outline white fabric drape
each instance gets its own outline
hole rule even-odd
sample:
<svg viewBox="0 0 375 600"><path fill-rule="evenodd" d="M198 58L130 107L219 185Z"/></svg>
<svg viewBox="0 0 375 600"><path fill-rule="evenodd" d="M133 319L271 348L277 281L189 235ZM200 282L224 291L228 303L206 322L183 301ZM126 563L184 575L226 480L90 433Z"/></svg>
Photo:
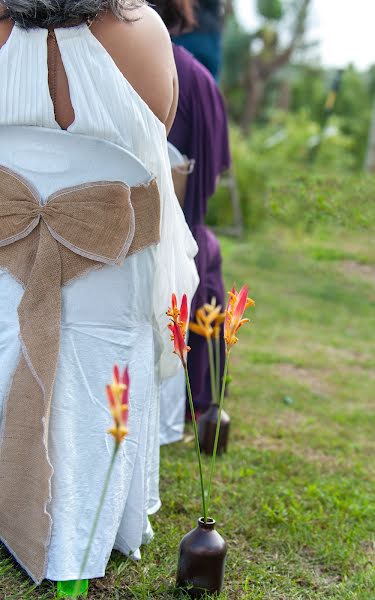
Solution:
<svg viewBox="0 0 375 600"><path fill-rule="evenodd" d="M194 260L197 249L174 193L168 157L165 128L122 75L109 55L85 24L80 27L56 30L56 36L68 79L75 120L68 131L108 140L134 153L157 179L162 203L161 242L156 248L146 250L126 260L122 268L108 267L91 273L67 286L62 293L62 327L60 357L50 419L49 452L54 471L50 511L53 519L47 577L53 580L76 579L112 450L112 441L105 432L111 421L103 389L110 377L113 363L128 364L131 378L130 413L130 433L120 452L84 578L103 577L112 547L139 559L139 546L153 535L147 515L159 509L158 482L159 458L159 395L160 379L177 373L178 360L173 356L165 312L172 292L192 298L198 283ZM28 125L58 129L48 87L47 56L47 31L38 29L25 32L15 25L7 43L0 51L0 125ZM4 271L0 271L0 412L19 353L17 306L23 294L21 286Z"/></svg>

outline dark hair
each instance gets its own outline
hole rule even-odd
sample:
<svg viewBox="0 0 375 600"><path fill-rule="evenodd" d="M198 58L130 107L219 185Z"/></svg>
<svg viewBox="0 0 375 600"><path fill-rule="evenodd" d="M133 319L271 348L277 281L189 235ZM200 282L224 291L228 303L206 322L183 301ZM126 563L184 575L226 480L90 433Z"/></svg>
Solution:
<svg viewBox="0 0 375 600"><path fill-rule="evenodd" d="M42 27L43 28L60 26L66 23L75 24L93 19L103 10L109 10L113 12L116 17L122 20L129 20L126 14L127 11L135 9L145 4L145 0L0 0L0 6L5 6L5 11L0 18L1 20L10 19L24 28Z"/></svg>
<svg viewBox="0 0 375 600"><path fill-rule="evenodd" d="M169 30L174 29L181 31L191 27L195 24L194 11L195 0L153 0L151 4L159 14Z"/></svg>

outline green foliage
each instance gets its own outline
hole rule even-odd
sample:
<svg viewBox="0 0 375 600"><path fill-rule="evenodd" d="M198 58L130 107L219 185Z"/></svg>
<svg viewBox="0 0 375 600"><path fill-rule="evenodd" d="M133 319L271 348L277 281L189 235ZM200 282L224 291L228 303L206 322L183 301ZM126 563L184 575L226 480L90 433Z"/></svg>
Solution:
<svg viewBox="0 0 375 600"><path fill-rule="evenodd" d="M217 600L373 600L375 596L375 515L374 496L375 466L374 453L375 399L374 294L371 272L375 264L374 239L370 231L340 233L340 228L308 233L276 224L252 234L244 240L221 239L226 286L248 282L256 302L251 327L242 328L231 366L232 383L226 407L232 419L229 450L218 462L218 475L213 500L217 528L229 544L224 591ZM179 544L183 535L195 526L200 509L196 478L192 474L195 460L193 441L187 441L161 448L161 511L150 518L156 536L142 551L142 561L127 560L117 552L113 553L104 578L90 582L88 600L189 600L187 596L174 589ZM2 546L0 552L0 598L7 600L55 600L55 586L51 581L35 587ZM369 267L367 276L360 275L363 264ZM348 269L347 260L358 267ZM204 457L205 468L209 466L208 457Z"/></svg>
<svg viewBox="0 0 375 600"><path fill-rule="evenodd" d="M251 62L251 41L255 39L262 40L263 47L260 53L265 57L269 54L273 56L280 37L280 20L270 24L264 21L261 28L251 33L245 31L232 16L227 20L224 36L224 65L222 81L223 91L226 98L230 115L233 121L238 124L242 123L247 94L249 93L249 69ZM323 120L325 103L336 72L311 64L305 57L305 61L290 65L277 73L267 83L263 103L258 112L258 124L271 120L280 95L280 82L283 80L288 82L290 90L290 112L295 113L305 112L312 121L319 123ZM341 131L351 141L353 161L352 168L362 169L367 147L372 108L375 92L375 66L369 69L367 73L362 73L352 66L348 66L344 73L334 109L334 113L339 119ZM261 13L272 15L273 2L259 2ZM299 56L300 60L304 56L303 51Z"/></svg>
<svg viewBox="0 0 375 600"><path fill-rule="evenodd" d="M232 18L227 20L223 38L223 91L230 109L230 113L235 120L241 120L243 107L245 99L245 80L250 58L250 52L251 34L243 30L238 23L236 19Z"/></svg>
<svg viewBox="0 0 375 600"><path fill-rule="evenodd" d="M336 102L335 113L341 117L342 127L342 131L353 140L353 148L356 158L356 166L361 168L363 164L367 146L371 115L372 101L373 97L371 93L370 84L366 82L366 78L353 67L349 67L343 75L341 89Z"/></svg>
<svg viewBox="0 0 375 600"><path fill-rule="evenodd" d="M244 137L236 127L231 129L232 153L246 229L253 229L262 225L269 219L310 229L323 223L337 224L347 228L375 228L375 187L373 177L353 171L355 156L351 139L340 131L341 119L332 119L321 140L314 164L310 164L309 159L311 144L319 139L320 128L302 112L296 115L275 114L272 122L264 127L256 126L250 139ZM229 226L233 217L227 189L219 188L209 207L208 223L214 226Z"/></svg>
<svg viewBox="0 0 375 600"><path fill-rule="evenodd" d="M321 122L328 86L328 78L323 68L307 65L298 65L293 68L292 73L292 77L290 85L291 97L291 103L290 108L292 112L298 112L303 109L309 115L311 119L317 122Z"/></svg>
<svg viewBox="0 0 375 600"><path fill-rule="evenodd" d="M361 73L351 66L343 74L340 88L333 113L339 117L341 130L352 142L352 152L354 159L353 166L358 169L363 166L367 145L373 99L375 91L375 78L372 70L367 74ZM292 94L291 107L292 111L299 111L302 106L312 119L319 122L323 115L325 101L335 73L327 73L323 69L311 67L307 65L300 65L294 68L291 89Z"/></svg>
<svg viewBox="0 0 375 600"><path fill-rule="evenodd" d="M375 189L373 177L363 177L356 175L325 175L304 172L306 173L296 174L287 181L270 184L266 200L267 206L267 214L274 220L290 225L298 225L306 230L313 229L320 225L339 225L347 230L363 228L371 229L375 227Z"/></svg>
<svg viewBox="0 0 375 600"><path fill-rule="evenodd" d="M281 19L283 15L283 5L281 0L257 0L257 10L260 15L266 19L271 20L275 20L277 21Z"/></svg>

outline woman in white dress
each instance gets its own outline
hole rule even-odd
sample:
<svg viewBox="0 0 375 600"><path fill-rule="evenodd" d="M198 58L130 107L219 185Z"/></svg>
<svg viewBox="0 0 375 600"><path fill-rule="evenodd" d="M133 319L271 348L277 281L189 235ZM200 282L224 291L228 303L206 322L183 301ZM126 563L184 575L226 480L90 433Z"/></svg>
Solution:
<svg viewBox="0 0 375 600"><path fill-rule="evenodd" d="M0 487L0 538L37 583L45 578L60 581L77 579L96 507L111 456L111 441L106 433L110 420L104 389L110 378L113 364L128 365L131 378L129 434L121 448L88 563L82 578L103 577L113 547L137 559L140 545L153 537L147 516L159 509L158 484L159 410L157 393L159 377L170 377L176 367L169 344L165 312L172 292L194 294L198 280L193 259L197 249L185 222L174 193L168 158L166 135L173 121L178 97L178 86L169 35L158 16L140 0L8 0L0 2L0 128L5 125L34 126L101 138L128 150L140 159L157 180L161 204L160 242L152 252L146 250L126 259L122 267L108 266L83 276L62 289L60 350L48 430L48 458L53 468L50 499L45 508L51 523L44 550L44 564L36 568L22 559L22 545L32 550L31 532L18 530L17 549L2 531L8 508ZM23 287L0 266L0 420L4 430L5 402L21 350L17 309L23 294Z"/></svg>

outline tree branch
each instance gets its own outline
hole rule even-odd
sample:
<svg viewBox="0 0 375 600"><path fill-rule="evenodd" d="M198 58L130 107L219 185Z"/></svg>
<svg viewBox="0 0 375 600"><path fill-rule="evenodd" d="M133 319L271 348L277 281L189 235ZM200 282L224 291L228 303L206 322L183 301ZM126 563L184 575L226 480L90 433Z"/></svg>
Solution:
<svg viewBox="0 0 375 600"><path fill-rule="evenodd" d="M261 61L261 64L260 68L264 77L269 77L273 72L281 67L288 62L297 45L305 31L307 13L311 0L302 0L296 19L292 38L288 47L277 55L272 60L265 62Z"/></svg>

